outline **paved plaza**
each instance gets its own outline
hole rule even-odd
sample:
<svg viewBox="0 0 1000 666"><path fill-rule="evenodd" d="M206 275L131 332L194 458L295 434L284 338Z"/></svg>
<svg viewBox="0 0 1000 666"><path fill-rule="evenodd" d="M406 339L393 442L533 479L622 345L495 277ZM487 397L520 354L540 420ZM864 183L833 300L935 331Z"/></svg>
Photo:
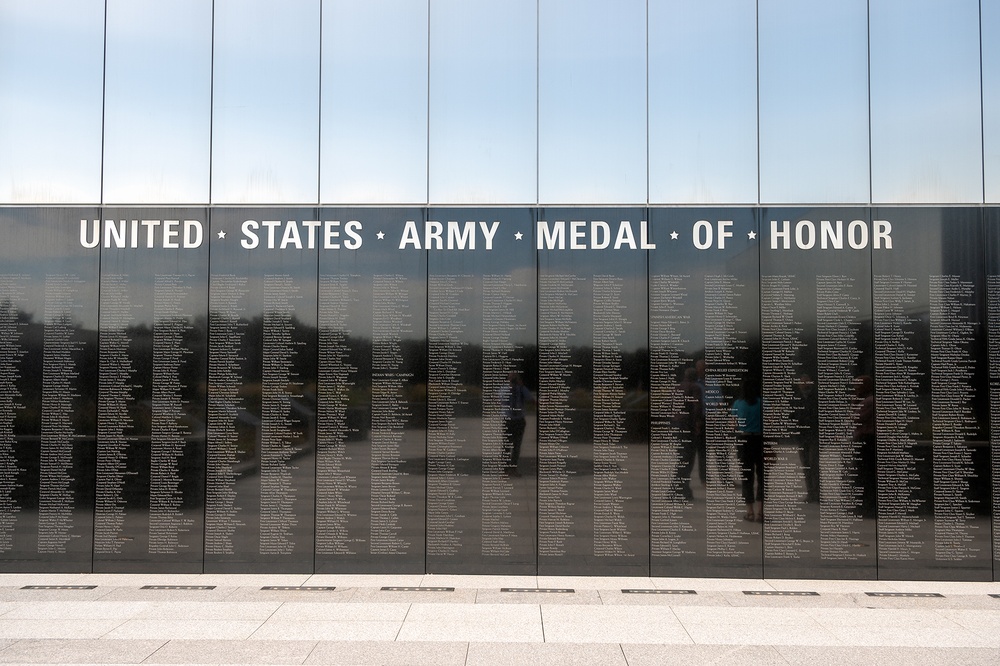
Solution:
<svg viewBox="0 0 1000 666"><path fill-rule="evenodd" d="M444 575L38 575L0 574L0 663L202 664L237 663L284 664L619 664L624 665L737 663L742 664L1000 664L1000 583L890 582L643 578L456 576Z"/></svg>

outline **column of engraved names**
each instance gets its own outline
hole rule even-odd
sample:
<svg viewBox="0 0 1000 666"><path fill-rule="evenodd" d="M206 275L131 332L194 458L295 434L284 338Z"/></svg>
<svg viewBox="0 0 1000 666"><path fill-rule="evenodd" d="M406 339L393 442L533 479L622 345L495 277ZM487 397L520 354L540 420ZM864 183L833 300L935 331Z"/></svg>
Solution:
<svg viewBox="0 0 1000 666"><path fill-rule="evenodd" d="M623 279L612 275L595 275L593 279L593 434L594 556L633 557L627 546L630 534L625 517L625 504L630 498L623 494L624 479L629 473L627 448L622 442L625 431L625 415L622 407L625 395L621 342L626 326L630 324L622 298Z"/></svg>
<svg viewBox="0 0 1000 666"><path fill-rule="evenodd" d="M1000 275L992 274L987 276L988 353L990 398L990 434L992 486L992 515L993 557L995 562L1000 560L1000 336L1000 283Z"/></svg>
<svg viewBox="0 0 1000 666"><path fill-rule="evenodd" d="M802 527L806 521L801 468L800 445L793 439L801 433L793 388L802 368L799 352L804 346L801 322L794 317L798 288L793 275L761 275L762 388L766 408L763 412L763 435L766 440L775 445L775 454L768 464L767 500L768 504L768 530L764 545L765 558L794 559L805 553L811 541L803 538Z"/></svg>
<svg viewBox="0 0 1000 666"><path fill-rule="evenodd" d="M194 328L189 321L192 314L185 309L186 299L190 296L192 275L157 275L154 279L154 305L151 450L150 461L150 496L148 536L148 549L150 553L172 554L189 546L180 542L181 534L189 531L193 521L181 512L184 498L181 488L181 471L186 440L191 435L190 428L183 419L188 402L183 396L188 387L181 380L181 366L192 352L184 344L184 336Z"/></svg>
<svg viewBox="0 0 1000 666"><path fill-rule="evenodd" d="M209 362L210 396L208 411L208 446L207 463L205 550L207 555L232 555L236 553L233 540L237 529L246 526L242 516L244 509L237 502L236 484L246 474L240 467L239 451L240 440L237 425L240 413L244 410L244 401L240 393L242 383L243 349L248 321L242 316L245 311L245 300L248 294L247 278L234 275L216 275L211 279L212 307L210 314Z"/></svg>
<svg viewBox="0 0 1000 666"><path fill-rule="evenodd" d="M854 436L855 420L861 401L855 394L853 371L860 355L858 347L858 296L853 295L856 288L856 278L838 275L818 275L816 283L818 432L819 443L820 517L820 557L826 560L855 560L861 557L856 547L861 543L860 527L863 521L860 511L862 500L862 489L859 484L860 444Z"/></svg>
<svg viewBox="0 0 1000 666"><path fill-rule="evenodd" d="M74 530L73 508L75 504L73 448L80 436L74 423L74 401L81 397L76 384L80 371L80 354L84 344L75 337L75 313L84 307L77 297L84 283L79 276L68 274L50 274L45 277L45 329L43 339L42 399L37 550L39 554L65 554L70 541L83 535ZM9 340L7 333L2 331L3 340ZM6 389L0 389L5 396Z"/></svg>
<svg viewBox="0 0 1000 666"><path fill-rule="evenodd" d="M402 463L401 450L405 426L411 414L405 390L412 374L403 371L402 339L412 333L412 316L409 312L409 291L407 277L400 275L374 275L373 282L372 414L370 553L384 555L402 555L409 552L412 544L401 536L400 511L411 506L405 502L406 491L401 490L399 476Z"/></svg>
<svg viewBox="0 0 1000 666"><path fill-rule="evenodd" d="M292 481L299 466L294 459L303 451L303 446L295 441L302 420L294 415L293 401L302 399L302 381L293 369L301 342L293 341L295 303L302 299L299 285L289 274L264 275L263 287L264 297L260 465L260 529L259 552L263 555L287 555L295 552L294 529L300 523L294 507L299 490Z"/></svg>
<svg viewBox="0 0 1000 666"><path fill-rule="evenodd" d="M358 276L325 274L320 276L319 293L319 377L316 509L316 552L321 554L342 555L356 555L367 540L365 535L351 533L349 525L358 515L356 505L358 483L353 457L346 443L354 432L349 425L348 416L351 394L356 385L358 368L350 362L349 338L352 334L349 316L359 301L357 288L353 285Z"/></svg>
<svg viewBox="0 0 1000 666"><path fill-rule="evenodd" d="M427 555L452 556L460 554L463 548L463 530L456 525L464 517L459 508L464 498L462 479L467 473L460 471L469 460L461 455L466 440L458 428L457 411L463 403L459 363L466 344L462 342L466 326L464 316L469 310L462 305L466 293L473 288L471 276L453 275L433 275L428 278L428 320L429 354L427 524Z"/></svg>
<svg viewBox="0 0 1000 666"><path fill-rule="evenodd" d="M733 482L738 463L736 457L736 440L729 408L724 399L725 389L735 394L746 374L746 363L739 358L740 352L746 350L746 334L737 304L743 296L744 284L732 275L707 273L704 277L704 312L706 376L705 383L705 422L707 463L706 530L706 553L708 557L731 558L746 555L749 544L747 534L736 521L742 502Z"/></svg>
<svg viewBox="0 0 1000 666"><path fill-rule="evenodd" d="M15 420L18 412L24 409L19 384L22 376L21 363L26 353L21 342L25 322L21 320L19 306L23 299L27 277L15 274L0 275L0 338L3 342L0 346L0 552L7 552L14 546L13 535L19 510L13 495L18 486L21 473L15 454Z"/></svg>
<svg viewBox="0 0 1000 666"><path fill-rule="evenodd" d="M99 381L97 482L94 540L95 554L121 554L122 530L125 514L124 490L128 449L138 440L134 434L130 406L133 402L135 385L132 381L135 371L129 351L130 339L127 329L133 322L132 305L129 298L129 276L122 274L103 274L101 284L101 314Z"/></svg>
<svg viewBox="0 0 1000 666"><path fill-rule="evenodd" d="M523 364L522 345L513 342L513 336L524 331L527 324L516 321L515 308L523 299L514 296L514 289L523 289L526 285L505 274L487 274L482 277L482 424L481 428L482 464L482 528L481 547L483 556L508 556L511 552L511 543L519 537L513 524L511 507L514 503L512 480L504 473L506 464L504 425L504 406L502 400L510 372L521 372Z"/></svg>
<svg viewBox="0 0 1000 666"><path fill-rule="evenodd" d="M569 510L572 505L568 500L569 478L577 473L567 465L571 457L568 426L576 409L569 404L570 385L574 367L571 363L570 349L577 323L569 301L579 294L575 284L583 278L565 274L541 274L539 278L539 394L540 401L538 490L539 532L539 556L562 556L566 554L566 541L574 535L575 527Z"/></svg>
<svg viewBox="0 0 1000 666"><path fill-rule="evenodd" d="M695 554L686 536L694 532L694 526L684 511L692 504L683 494L679 472L683 447L694 445L692 433L683 431L674 422L674 417L683 414L686 408L684 396L677 381L688 367L693 367L693 359L684 352L689 340L690 314L685 314L688 298L687 275L651 275L650 280L650 416L651 420L650 485L651 555L655 557L676 557Z"/></svg>
<svg viewBox="0 0 1000 666"><path fill-rule="evenodd" d="M977 424L973 408L974 392L973 379L975 367L972 350L975 334L976 301L974 284L955 275L931 275L929 279L933 434L934 520L935 559L941 561L959 561L977 556L981 550L974 545L980 528L976 523L974 509L978 501L970 497L970 485L976 478L969 441L976 436Z"/></svg>
<svg viewBox="0 0 1000 666"><path fill-rule="evenodd" d="M920 417L917 401L919 376L918 359L912 340L917 318L910 315L915 301L917 283L916 279L895 275L874 275L873 280L873 309L875 325L875 352L877 389L876 400L878 449L877 455L878 481L878 555L880 560L905 561L916 559L914 553L925 545L915 537L926 520L920 514L926 501L919 496L919 478L916 465L924 461L916 455L917 442L910 430Z"/></svg>

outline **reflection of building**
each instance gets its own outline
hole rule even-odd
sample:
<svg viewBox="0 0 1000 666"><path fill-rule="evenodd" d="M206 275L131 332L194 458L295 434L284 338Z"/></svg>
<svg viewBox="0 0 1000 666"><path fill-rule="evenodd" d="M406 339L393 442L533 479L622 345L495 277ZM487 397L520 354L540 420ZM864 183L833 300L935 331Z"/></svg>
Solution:
<svg viewBox="0 0 1000 666"><path fill-rule="evenodd" d="M494 299L512 312L488 320L521 347L524 377L532 388L555 385L539 376L538 328L553 318L539 302L538 276L550 270L580 278L578 299L568 299L566 415L573 444L565 493L606 494L610 505L626 493L611 483L586 491L594 426L593 395L602 395L605 440L648 447L655 402L647 394L651 313L683 320L671 377L705 353L706 329L728 318L706 318L706 275L736 276L712 282L710 294L736 309L732 337L706 332L727 351L726 401L730 403L744 374L761 375L760 274L787 275L797 294L765 311L791 316L773 327L806 349L768 377L776 394L795 369L816 374L816 284L802 275L848 275L868 297L831 285L825 303L861 303L849 329L861 351L837 371L874 374L872 272L912 278L914 295L890 303L911 317L918 418L901 428L921 441L974 442L975 475L959 453L937 465L956 464L957 484L972 483L977 504L957 508L981 518L990 509L984 453L990 435L986 322L994 296L982 272L984 239L996 244L1000 183L1000 5L966 0L914 6L902 0L851 0L837 3L588 1L535 0L495 3L412 0L182 1L42 0L0 5L0 207L0 275L25 277L15 299L33 325L0 341L0 362L19 392L0 420L23 443L57 437L41 410L46 321L60 274L76 276L60 298L78 303L71 320L86 341L67 353L75 432L59 437L88 442L97 436L98 331L109 331L107 275L130 278L134 324L153 321L155 275L186 276L176 297L203 336L184 340L182 407L207 422L205 395L218 395L218 415L236 411L237 453L226 450L212 480L257 464L258 441L273 443L274 496L237 501L223 492L209 493L208 504L253 513L280 506L287 528L313 500L308 464L336 470L335 492L319 491L317 516L337 515L318 546L330 571L349 552L352 571L381 566L363 556L371 504L379 508L386 557L399 569L422 562L424 443L429 401L459 396L433 423L477 417L488 318L467 304L455 309L467 338L456 357L461 390L427 388L434 371L428 349L429 275L461 275L475 296L485 275L510 277L513 293L496 279ZM849 210L857 218L892 220L895 249L760 258L768 209L797 220ZM975 333L954 365L970 364L976 392L955 408L972 405L975 427L934 417L929 347L935 344L929 276L960 275L958 315L937 303L936 321L972 323ZM552 214L591 222L648 221L657 250L614 255L597 250L536 253L533 223ZM444 220L446 234L465 223L501 221L489 255L482 235L475 251L400 249L399 228L408 221ZM985 575L989 529L969 524L918 524L919 539L973 539L975 554L949 562L959 578ZM232 349L233 368L209 350L210 318L223 301L249 322L244 348L215 326L217 349ZM146 222L175 219L204 222L204 243L188 248L159 227L154 248L144 246ZM120 246L89 249L76 234L78 221L106 218L130 233ZM314 544L304 526L294 538L283 534L268 568L307 567ZM601 547L640 568L649 564L647 535L633 529L624 548L610 520ZM136 364L137 402L150 405L155 369L151 344L120 351ZM627 467L644 454L600 459L608 480L621 470L642 505L650 487L648 470ZM0 527L28 535L32 522L11 507L34 504L0 482ZM2 460L25 488L37 488L43 465L24 446ZM648 275L681 276L685 300L651 305ZM613 294L640 316L625 316L592 289L627 274L632 281ZM701 509L675 503L658 539L669 539ZM469 471L469 426L442 447L462 463L442 468ZM147 469L133 459L128 470L131 506L143 504ZM759 530L738 553L744 575L761 567L761 544ZM816 525L813 510L792 505L771 515L792 525ZM705 219L717 224L715 244L694 248L691 228ZM617 314L601 319L607 350L588 342L597 305ZM117 535L127 551L141 518L129 513ZM188 490L178 506L197 517L203 498ZM923 468L921 498L946 485ZM373 463L360 452L373 436L384 445ZM229 440L210 426L194 448ZM621 389L593 385L595 357L607 385L623 377ZM492 506L502 506L513 490L496 481ZM691 544L658 552L706 552L701 534ZM780 469L798 473L799 458L783 450ZM917 554L920 566L945 560L940 549ZM261 245L250 250L242 225L250 219ZM725 502L718 501L718 534L730 529ZM589 545L569 545L566 558L595 554ZM900 396L884 373L875 384L891 398ZM93 490L73 494L79 506L94 504ZM729 426L725 409L713 413L712 428ZM371 351L376 327L392 343ZM217 379L240 376L223 396ZM341 318L323 319L323 308L344 308ZM363 481L377 467L380 491ZM285 312L264 331L265 314ZM332 340L344 347L330 364ZM444 247L469 241L447 235Z"/></svg>

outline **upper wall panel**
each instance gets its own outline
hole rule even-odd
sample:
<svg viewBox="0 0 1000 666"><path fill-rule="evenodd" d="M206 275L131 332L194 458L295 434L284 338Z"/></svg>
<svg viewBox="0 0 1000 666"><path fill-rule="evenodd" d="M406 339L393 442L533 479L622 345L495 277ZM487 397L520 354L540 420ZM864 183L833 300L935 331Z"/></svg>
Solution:
<svg viewBox="0 0 1000 666"><path fill-rule="evenodd" d="M208 202L211 140L212 50L212 0L178 0L168 3L157 0L109 0L107 22L106 102L104 146L103 193L104 203L165 203L188 204Z"/></svg>
<svg viewBox="0 0 1000 666"><path fill-rule="evenodd" d="M212 203L315 203L318 198L319 122L320 0L215 0L213 133L212 142Z"/></svg>
<svg viewBox="0 0 1000 666"><path fill-rule="evenodd" d="M368 2L345 0L327 0L323 5L321 181L321 202L326 203L427 203L427 104L428 0L375 0Z"/></svg>
<svg viewBox="0 0 1000 666"><path fill-rule="evenodd" d="M471 3L454 0L175 0L0 0L0 205L224 205L530 205L961 204L1000 203L1000 0L622 0L519 0Z"/></svg>
<svg viewBox="0 0 1000 666"><path fill-rule="evenodd" d="M511 0L501 3L470 3L464 0L435 0L430 7L430 91L429 200L457 203L534 203L537 199L536 127L537 123L537 12L535 0Z"/></svg>
<svg viewBox="0 0 1000 666"><path fill-rule="evenodd" d="M96 203L101 199L101 143L105 8L103 0L39 0L31 2L0 0L0 202L21 204Z"/></svg>
<svg viewBox="0 0 1000 666"><path fill-rule="evenodd" d="M983 201L979 9L978 0L870 0L870 29L872 202L879 203L979 203Z"/></svg>
<svg viewBox="0 0 1000 666"><path fill-rule="evenodd" d="M759 4L760 202L801 203L868 203L870 199L869 161L867 0L762 0Z"/></svg>
<svg viewBox="0 0 1000 666"><path fill-rule="evenodd" d="M984 169L985 198L988 203L1000 203L1000 0L983 0L981 6L982 76L983 93Z"/></svg>
<svg viewBox="0 0 1000 666"><path fill-rule="evenodd" d="M539 145L538 150L539 200L543 203L607 204L645 202L647 193L646 150L646 4L644 0L625 0L612 4L598 0L539 0Z"/></svg>
<svg viewBox="0 0 1000 666"><path fill-rule="evenodd" d="M758 199L757 162L756 17L754 0L651 0L649 4L649 130L649 203L756 203Z"/></svg>

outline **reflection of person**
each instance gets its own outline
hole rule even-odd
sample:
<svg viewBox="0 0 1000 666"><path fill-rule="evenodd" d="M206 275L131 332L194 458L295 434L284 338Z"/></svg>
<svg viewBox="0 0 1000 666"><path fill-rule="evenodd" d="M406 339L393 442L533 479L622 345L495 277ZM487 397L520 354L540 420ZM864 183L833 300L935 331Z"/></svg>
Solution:
<svg viewBox="0 0 1000 666"><path fill-rule="evenodd" d="M507 471L512 476L521 476L517 470L522 442L526 424L524 409L525 403L530 402L535 399L530 390L525 387L521 378L516 372L509 372L508 377L508 382L501 391L501 403L503 412L505 440L505 452L507 459Z"/></svg>
<svg viewBox="0 0 1000 666"><path fill-rule="evenodd" d="M701 418L702 426L695 438L695 447L697 451L699 477L703 486L706 484L707 454L707 444L705 426L706 415L718 409L724 405L721 388L717 382L708 382L706 378L706 363L704 359L698 359L695 364L697 378L696 382L699 388L701 403Z"/></svg>
<svg viewBox="0 0 1000 666"><path fill-rule="evenodd" d="M795 389L801 404L799 423L799 432L800 454L803 470L808 502L818 502L820 495L819 470L819 446L817 428L818 405L815 390L815 383L808 374L803 374L796 380Z"/></svg>
<svg viewBox="0 0 1000 666"><path fill-rule="evenodd" d="M877 487L876 464L876 436L874 382L871 376L863 375L854 379L856 402L854 440L860 444L860 465L858 481L861 485L862 499L862 512L865 517L874 517L876 512L876 491Z"/></svg>
<svg viewBox="0 0 1000 666"><path fill-rule="evenodd" d="M748 379L743 382L743 395L733 403L731 411L736 421L742 476L742 493L746 507L745 520L763 522L763 495L764 461L762 430L761 403L756 382Z"/></svg>
<svg viewBox="0 0 1000 666"><path fill-rule="evenodd" d="M678 388L682 401L680 412L674 416L674 422L681 431L681 447L678 471L678 476L681 486L681 492L685 499L692 499L692 493L690 485L692 471L699 438L704 445L704 419L702 390L697 381L697 372L695 368L690 367L684 370L684 377ZM702 466L704 466L704 459L702 453Z"/></svg>

